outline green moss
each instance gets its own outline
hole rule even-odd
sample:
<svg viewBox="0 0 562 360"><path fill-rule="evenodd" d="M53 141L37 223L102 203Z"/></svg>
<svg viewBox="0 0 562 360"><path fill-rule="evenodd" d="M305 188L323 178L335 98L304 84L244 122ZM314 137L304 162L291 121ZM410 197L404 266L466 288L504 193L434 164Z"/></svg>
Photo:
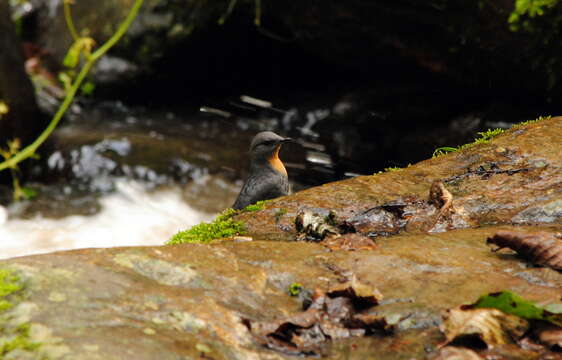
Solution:
<svg viewBox="0 0 562 360"><path fill-rule="evenodd" d="M26 323L17 327L13 332L13 333L6 337L6 340L0 343L0 358L2 358L9 353L17 349L28 351L34 351L42 345L39 343L30 341L29 337L30 325Z"/></svg>
<svg viewBox="0 0 562 360"><path fill-rule="evenodd" d="M233 216L240 213L260 211L264 209L265 205L270 200L266 200L260 201L250 205L241 210L236 210L229 208L225 210L211 222L198 224L187 230L176 233L166 244L197 243L208 243L212 240L246 234L245 226L242 222L233 220Z"/></svg>
<svg viewBox="0 0 562 360"><path fill-rule="evenodd" d="M474 142L455 147L441 147L436 149L433 154L433 158L452 152L454 152L466 149L476 145L486 143L501 134L506 130L497 128L495 129L489 129L483 132L478 132L479 137L475 138ZM552 116L547 116L545 117L541 116L536 119L526 121L516 124L511 127L512 129L520 127L541 121L550 119Z"/></svg>
<svg viewBox="0 0 562 360"><path fill-rule="evenodd" d="M243 223L232 219L233 216L238 213L236 210L231 209L227 209L210 223L202 223L194 226L188 230L177 232L167 243L168 245L186 243L209 243L211 240L245 234L246 231Z"/></svg>
<svg viewBox="0 0 562 360"><path fill-rule="evenodd" d="M446 153L460 151L478 144L482 144L488 142L495 137L503 133L506 130L497 128L495 129L489 129L483 132L478 132L479 137L475 138L474 142L462 145L458 147L441 147L435 150L432 157L437 157Z"/></svg>
<svg viewBox="0 0 562 360"><path fill-rule="evenodd" d="M389 172L393 172L397 171L402 170L411 166L413 164L409 163L406 167L403 168L399 167L390 167L384 168L384 169L373 174L374 175Z"/></svg>
<svg viewBox="0 0 562 360"><path fill-rule="evenodd" d="M4 358L4 356L15 350L33 351L38 348L41 344L36 342L32 342L29 335L30 327L29 323L23 323L16 327L11 328L0 321L0 358ZM6 311L13 307L14 303L17 299L18 294L24 289L23 283L19 276L12 271L7 269L0 269L0 315Z"/></svg>
<svg viewBox="0 0 562 360"><path fill-rule="evenodd" d="M11 271L4 269L0 269L0 313L11 308L13 303L5 299L10 295L15 293L21 290L23 286L22 287L21 281L18 276Z"/></svg>
<svg viewBox="0 0 562 360"><path fill-rule="evenodd" d="M551 118L550 114L549 116L539 116L539 117L535 119L522 122L518 124L513 125L512 128L518 128L527 125L539 122L540 121L546 120L550 120Z"/></svg>
<svg viewBox="0 0 562 360"><path fill-rule="evenodd" d="M242 212L253 212L263 210L265 206L265 204L269 202L271 200L262 200L264 201L259 201L254 204L249 205L242 209Z"/></svg>

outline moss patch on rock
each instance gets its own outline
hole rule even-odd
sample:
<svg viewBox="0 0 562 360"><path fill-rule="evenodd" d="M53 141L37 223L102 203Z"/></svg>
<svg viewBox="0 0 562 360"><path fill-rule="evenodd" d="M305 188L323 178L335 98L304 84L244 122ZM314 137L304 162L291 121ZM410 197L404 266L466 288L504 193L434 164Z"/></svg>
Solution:
<svg viewBox="0 0 562 360"><path fill-rule="evenodd" d="M254 204L250 204L240 211L243 212L251 212L260 211L264 209L265 208L265 204L266 204L271 200L261 200L263 201L259 201Z"/></svg>
<svg viewBox="0 0 562 360"><path fill-rule="evenodd" d="M437 157L446 154L450 152L454 152L466 149L479 144L487 143L494 138L501 134L505 132L506 130L499 128L494 129L489 129L485 131L476 133L480 135L471 143L466 144L455 147L441 147L436 149L433 154L433 157ZM540 116L535 119L522 122L518 124L513 125L510 129L515 129L526 125L541 121L550 119L551 116Z"/></svg>
<svg viewBox="0 0 562 360"><path fill-rule="evenodd" d="M8 296L17 292L21 290L23 286L18 276L11 271L6 269L0 269L0 313L1 313L9 309L13 306L10 301L6 300Z"/></svg>
<svg viewBox="0 0 562 360"><path fill-rule="evenodd" d="M200 223L187 230L181 231L175 234L166 244L171 245L185 243L208 243L215 239L225 238L240 235L244 235L246 232L244 224L240 221L236 221L232 218L239 213L254 212L263 210L266 204L270 200L263 200L250 205L239 211L229 208L225 210L210 223Z"/></svg>
<svg viewBox="0 0 562 360"><path fill-rule="evenodd" d="M187 243L209 243L211 240L245 234L246 231L243 223L233 219L233 216L238 213L236 210L231 209L227 209L210 223L200 223L187 230L181 231L175 234L167 243L169 245Z"/></svg>
<svg viewBox="0 0 562 360"><path fill-rule="evenodd" d="M12 352L17 351L35 351L41 344L30 340L30 324L24 323L16 326L8 324L6 312L12 308L18 302L18 298L24 288L23 280L14 272L8 269L0 269L0 359L2 359Z"/></svg>

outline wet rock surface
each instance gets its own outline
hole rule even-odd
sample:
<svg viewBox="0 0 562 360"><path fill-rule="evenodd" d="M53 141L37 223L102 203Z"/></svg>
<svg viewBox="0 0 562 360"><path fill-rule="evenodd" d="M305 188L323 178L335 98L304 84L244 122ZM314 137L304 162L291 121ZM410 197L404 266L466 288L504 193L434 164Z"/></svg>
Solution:
<svg viewBox="0 0 562 360"><path fill-rule="evenodd" d="M189 244L175 246L90 249L11 259L0 262L0 268L12 269L24 280L25 290L13 307L0 315L0 327L29 325L31 339L43 345L19 358L39 359L46 354L53 359L176 359L180 358L245 359L273 359L294 358L290 354L265 348L249 329L244 319L263 324L290 319L303 312L302 300L289 296L288 288L297 282L310 292L331 293L337 286L348 289L341 279L352 279L381 293L377 305L354 310L354 318L383 319L395 329L393 334L376 332L350 337L325 336L319 351L327 359L422 359L431 354L444 359L462 352L466 358L477 358L476 353L446 348L436 352L446 339L439 329L444 310L475 301L483 294L507 290L542 305L561 302L562 274L554 269L534 266L513 252L493 252L485 241L501 231L558 234L562 225L556 210L562 195L561 149L562 118L555 118L509 131L491 142L458 153L431 159L403 170L328 184L269 202L264 210L237 216L246 223L253 241L238 242L226 239L209 245ZM295 218L302 208L327 216L332 209L336 212L335 222L351 221L359 235L376 239L377 247L353 251L330 249L319 243L296 241ZM479 354L495 358L524 359L555 358L560 354L531 347L521 350L510 343ZM436 179L453 195L450 207L435 221L446 203L430 198L429 190ZM345 323L346 314L328 311L338 326ZM390 231L380 231L394 219L400 219ZM364 286L353 291L363 294Z"/></svg>
<svg viewBox="0 0 562 360"><path fill-rule="evenodd" d="M318 213L336 211L338 221L347 222L354 227L356 232L373 236L401 233L434 232L502 224L524 225L539 224L562 224L560 205L562 194L562 141L562 117L557 117L526 126L513 128L488 143L472 146L462 151L424 161L409 167L373 176L362 176L309 189L269 203L264 211L256 214L242 214L239 219L247 222L250 233L255 237L264 234L285 240L293 240L295 235L293 223L296 215L306 208ZM430 192L435 181L440 181L453 198L447 211L442 212L443 204L433 198ZM276 216L281 211L284 215Z"/></svg>

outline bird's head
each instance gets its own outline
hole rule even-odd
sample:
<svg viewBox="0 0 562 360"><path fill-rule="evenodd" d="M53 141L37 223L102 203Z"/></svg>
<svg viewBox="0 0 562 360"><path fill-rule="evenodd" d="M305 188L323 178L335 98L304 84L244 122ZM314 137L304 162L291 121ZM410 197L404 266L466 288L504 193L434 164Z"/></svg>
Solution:
<svg viewBox="0 0 562 360"><path fill-rule="evenodd" d="M269 131L265 131L257 134L253 139L250 147L250 151L252 159L269 159L273 157L278 157L278 153L280 149L282 144L293 140L290 138L285 138L278 135L273 132Z"/></svg>

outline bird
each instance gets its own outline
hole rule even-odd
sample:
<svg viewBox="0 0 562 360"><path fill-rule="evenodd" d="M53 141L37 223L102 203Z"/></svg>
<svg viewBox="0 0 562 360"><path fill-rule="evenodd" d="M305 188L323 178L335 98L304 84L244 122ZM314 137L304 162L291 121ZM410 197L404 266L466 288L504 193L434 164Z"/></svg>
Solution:
<svg viewBox="0 0 562 360"><path fill-rule="evenodd" d="M289 186L288 175L285 167L279 157L279 152L283 143L294 141L290 138L282 137L271 131L264 131L255 135L250 146L250 164L249 173L236 200L233 205L233 209L239 210L258 201L267 200L282 196L288 195L289 191Z"/></svg>

